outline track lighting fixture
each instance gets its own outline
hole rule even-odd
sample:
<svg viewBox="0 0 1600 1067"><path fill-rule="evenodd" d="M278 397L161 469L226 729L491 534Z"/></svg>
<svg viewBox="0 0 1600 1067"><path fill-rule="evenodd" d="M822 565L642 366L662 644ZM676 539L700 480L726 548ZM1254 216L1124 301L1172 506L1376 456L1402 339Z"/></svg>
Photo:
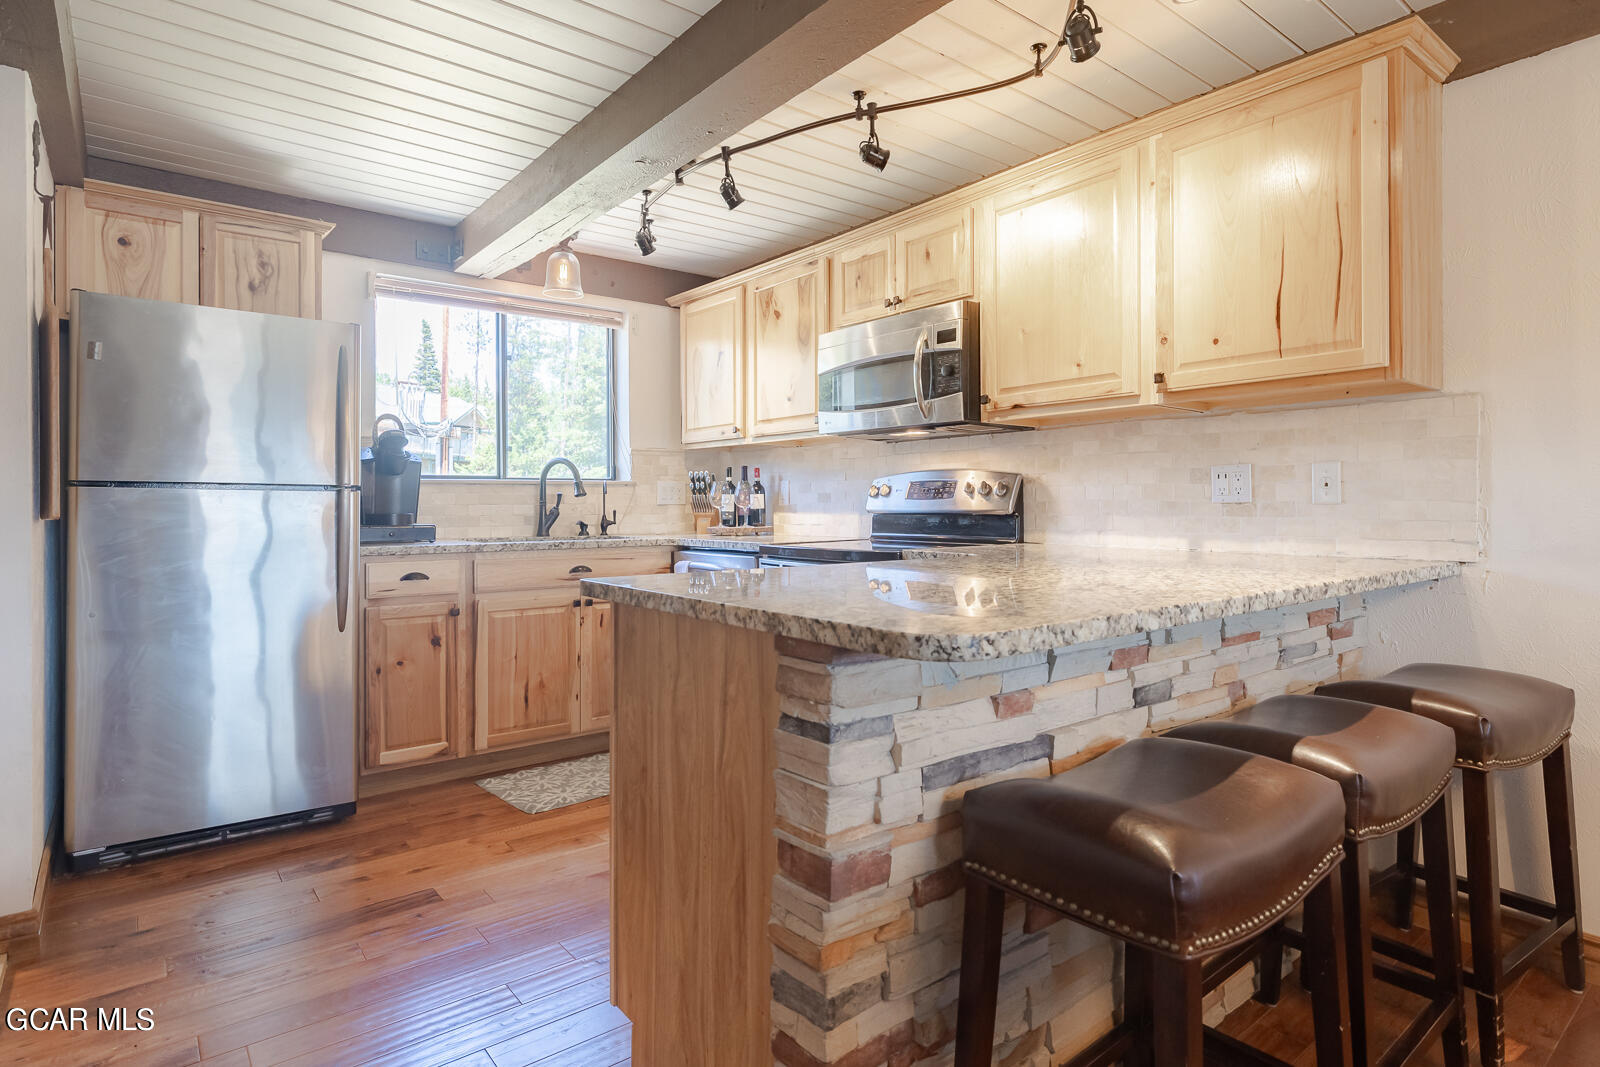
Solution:
<svg viewBox="0 0 1600 1067"><path fill-rule="evenodd" d="M885 169L892 153L881 146L876 133L875 124L877 109L877 103L868 103L866 107L866 114L869 125L868 137L859 144L859 151L862 162L881 172Z"/></svg>
<svg viewBox="0 0 1600 1067"><path fill-rule="evenodd" d="M1099 53L1103 29L1094 10L1083 0L1067 0L1067 17L1056 43L1043 42L1032 44L1033 60L1026 70L1000 80L930 96L881 105L865 102L865 90L854 91L855 110L822 118L736 146L722 146L718 153L688 162L672 171L672 184L655 192L645 190L636 242L642 255L650 255L657 246L651 227L650 206L677 185L683 185L685 177L721 159L725 169L718 190L730 211L744 202L731 171L731 156L845 121L868 120L868 136L858 144L862 162L880 172L886 168L892 153L879 142L875 122L879 114L939 104L1015 86L1029 79L1040 77L1064 50L1073 63L1087 62ZM576 271L576 257L571 260Z"/></svg>
<svg viewBox="0 0 1600 1067"><path fill-rule="evenodd" d="M656 241L651 228L651 219L649 214L650 190L644 190L644 201L641 207L641 225L636 234L636 242L642 256L648 256L656 250Z"/></svg>
<svg viewBox="0 0 1600 1067"><path fill-rule="evenodd" d="M582 288L580 263L569 245L576 235L563 239L547 259L546 278L543 292L546 297L563 300L580 300L585 296Z"/></svg>
<svg viewBox="0 0 1600 1067"><path fill-rule="evenodd" d="M1103 30L1094 11L1082 0L1078 0L1066 24L1064 38L1068 48L1070 60L1075 63L1084 62L1094 57L1101 47L1097 37Z"/></svg>
<svg viewBox="0 0 1600 1067"><path fill-rule="evenodd" d="M720 192L730 211L736 208L743 202L743 197L739 192L731 172L731 150L726 146L722 146L721 153L725 169L725 175L720 184Z"/></svg>

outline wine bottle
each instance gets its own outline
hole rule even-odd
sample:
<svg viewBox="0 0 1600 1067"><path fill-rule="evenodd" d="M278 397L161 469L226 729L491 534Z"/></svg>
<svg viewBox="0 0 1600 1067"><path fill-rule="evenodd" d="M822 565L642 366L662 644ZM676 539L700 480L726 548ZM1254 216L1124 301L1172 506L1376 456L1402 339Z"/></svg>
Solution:
<svg viewBox="0 0 1600 1067"><path fill-rule="evenodd" d="M735 502L737 524L742 527L754 525L750 520L749 511L751 495L751 488L749 480L749 465L744 465L741 469L741 476L736 489Z"/></svg>
<svg viewBox="0 0 1600 1067"><path fill-rule="evenodd" d="M749 517L749 525L758 527L768 525L766 507L765 490L761 480L760 467L754 467L754 480L750 488Z"/></svg>
<svg viewBox="0 0 1600 1067"><path fill-rule="evenodd" d="M719 517L720 525L725 528L733 528L736 524L736 508L735 503L736 487L733 481L731 464L726 469L725 481L723 485L719 502Z"/></svg>

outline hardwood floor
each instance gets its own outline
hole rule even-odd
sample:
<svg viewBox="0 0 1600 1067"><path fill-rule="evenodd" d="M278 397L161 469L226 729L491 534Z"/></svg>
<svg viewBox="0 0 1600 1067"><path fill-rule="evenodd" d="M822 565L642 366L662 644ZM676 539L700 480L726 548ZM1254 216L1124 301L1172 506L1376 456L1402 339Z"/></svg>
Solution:
<svg viewBox="0 0 1600 1067"><path fill-rule="evenodd" d="M630 1064L630 1025L609 1002L608 800L536 816L526 816L465 781L365 799L357 815L337 825L212 849L116 871L58 879L52 886L37 958L12 962L8 1008L84 1006L93 1024L100 1009L153 1010L155 1026L149 1031L19 1034L0 1028L0 1063L251 1067L284 1064L330 1067L375 1063L427 1067L613 1067ZM1558 956L1549 951L1511 990L1507 1002L1508 1055L1520 1067L1575 1067L1600 1063L1600 964L1590 964L1590 991L1580 997L1561 986ZM1296 1065L1312 1065L1309 1000L1293 980L1275 1009L1250 1002L1230 1016L1224 1029ZM1413 1001L1381 986L1379 1028L1396 1034ZM1426 944L1425 914L1412 938ZM1422 1062L1443 1064L1436 1048Z"/></svg>
<svg viewBox="0 0 1600 1067"><path fill-rule="evenodd" d="M539 816L526 816L466 781L363 800L356 815L338 825L279 835L108 872L61 878L51 888L37 959L13 962L7 1008L84 1006L94 1027L100 1009L153 1012L155 1026L147 1032L16 1033L0 1029L0 1062L17 1064L300 1065L406 1064L469 1067L606 1067L630 1063L628 1021L609 1003L608 914L608 801L602 800Z"/></svg>

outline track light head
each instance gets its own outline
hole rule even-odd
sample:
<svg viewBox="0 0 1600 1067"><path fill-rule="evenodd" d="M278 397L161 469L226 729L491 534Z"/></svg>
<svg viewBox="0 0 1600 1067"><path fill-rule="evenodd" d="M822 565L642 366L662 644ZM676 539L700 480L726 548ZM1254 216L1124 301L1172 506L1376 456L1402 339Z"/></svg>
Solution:
<svg viewBox="0 0 1600 1067"><path fill-rule="evenodd" d="M1085 62L1097 54L1101 46L1097 38L1103 31L1096 14L1083 0L1078 0L1065 26L1063 40L1068 49L1069 59L1075 63Z"/></svg>
<svg viewBox="0 0 1600 1067"><path fill-rule="evenodd" d="M731 153L729 148L724 146L721 151L725 169L725 175L720 184L719 189L722 197L730 210L736 209L744 200L738 189L732 174L730 161Z"/></svg>
<svg viewBox="0 0 1600 1067"><path fill-rule="evenodd" d="M649 204L650 190L645 190L643 194L644 198L641 208L641 225L636 234L636 243L643 257L653 253L656 248L656 240L653 234L651 226L652 221L649 215Z"/></svg>
<svg viewBox="0 0 1600 1067"><path fill-rule="evenodd" d="M881 172L886 168L891 155L890 151L882 147L876 134L875 123L877 108L876 103L868 103L865 113L869 124L869 136L859 144L859 151L862 162Z"/></svg>

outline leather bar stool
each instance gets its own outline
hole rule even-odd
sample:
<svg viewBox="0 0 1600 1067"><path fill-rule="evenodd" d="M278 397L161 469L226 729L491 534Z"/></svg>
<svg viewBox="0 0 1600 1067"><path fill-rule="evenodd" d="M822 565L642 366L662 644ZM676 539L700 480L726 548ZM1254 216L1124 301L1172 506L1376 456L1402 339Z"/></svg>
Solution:
<svg viewBox="0 0 1600 1067"><path fill-rule="evenodd" d="M1325 696L1275 696L1228 718L1199 721L1175 729L1166 736L1209 743L1283 760L1326 776L1340 785L1345 803L1343 894L1353 1056L1356 1065L1405 1062L1440 1038L1448 1067L1466 1067L1467 1048L1448 788L1455 757L1455 736L1442 725L1386 707ZM1420 824L1423 829L1433 944L1426 975L1374 962L1374 949L1415 964L1416 956L1409 948L1373 935L1369 853L1371 841ZM1427 1000L1427 1006L1389 1049L1373 1049L1371 987L1375 974ZM1285 929L1263 950L1259 999L1275 1004L1281 979L1284 941L1298 938Z"/></svg>
<svg viewBox="0 0 1600 1067"><path fill-rule="evenodd" d="M1004 907L1008 893L1021 896L1121 940L1123 947L1124 1012L1120 1025L1070 1062L1069 1067L1107 1067L1116 1062L1164 1067L1202 1067L1205 1045L1254 1062L1281 1063L1203 1026L1202 996L1252 959L1260 937L1303 899L1307 910L1306 966L1312 989L1318 1067L1343 1067L1350 1063L1349 1024L1339 889L1345 808L1338 786L1322 776L1269 758L1190 741L1145 737L1052 778L1000 782L966 793L963 809L965 906L955 1067L988 1067L992 1058Z"/></svg>
<svg viewBox="0 0 1600 1067"><path fill-rule="evenodd" d="M1552 941L1561 941L1566 985L1576 992L1585 989L1582 930L1568 740L1576 702L1573 690L1535 677L1458 665L1421 663L1409 665L1377 679L1334 683L1320 687L1318 693L1387 705L1442 723L1455 731L1456 765L1462 775L1467 874L1461 886L1469 896L1472 967L1465 980L1477 1000L1480 1053L1486 1067L1500 1067L1505 1061L1503 997L1505 989L1531 962L1537 952ZM1555 898L1554 904L1501 889L1498 866L1496 772L1541 762ZM1403 834L1399 842L1397 918L1408 925L1416 871L1413 836ZM1509 951L1500 952L1501 906L1541 919L1541 926Z"/></svg>

